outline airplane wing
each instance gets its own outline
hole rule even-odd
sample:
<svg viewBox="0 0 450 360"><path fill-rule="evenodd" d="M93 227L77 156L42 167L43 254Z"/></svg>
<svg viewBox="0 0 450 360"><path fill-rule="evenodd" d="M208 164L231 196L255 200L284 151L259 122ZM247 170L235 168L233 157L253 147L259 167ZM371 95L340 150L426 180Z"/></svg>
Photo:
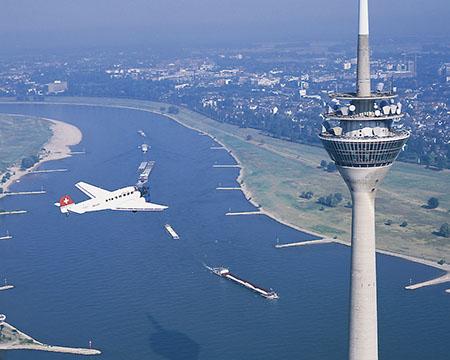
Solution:
<svg viewBox="0 0 450 360"><path fill-rule="evenodd" d="M100 188L86 183L84 182L79 182L75 184L76 187L84 193L91 198L102 197L107 196L110 192L106 190Z"/></svg>
<svg viewBox="0 0 450 360"><path fill-rule="evenodd" d="M116 207L111 209L112 210L123 211L144 212L142 211L153 212L162 211L168 208L167 206L151 203L147 202L142 198L138 198L140 199L135 199L127 201L126 201L122 203Z"/></svg>

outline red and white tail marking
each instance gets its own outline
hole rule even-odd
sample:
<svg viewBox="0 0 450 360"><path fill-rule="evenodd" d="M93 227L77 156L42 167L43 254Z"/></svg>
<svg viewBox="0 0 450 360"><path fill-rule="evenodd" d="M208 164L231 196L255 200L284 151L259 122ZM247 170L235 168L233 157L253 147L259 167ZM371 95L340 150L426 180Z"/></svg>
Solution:
<svg viewBox="0 0 450 360"><path fill-rule="evenodd" d="M61 208L70 205L75 203L69 195L65 195L60 198L60 202L59 203Z"/></svg>

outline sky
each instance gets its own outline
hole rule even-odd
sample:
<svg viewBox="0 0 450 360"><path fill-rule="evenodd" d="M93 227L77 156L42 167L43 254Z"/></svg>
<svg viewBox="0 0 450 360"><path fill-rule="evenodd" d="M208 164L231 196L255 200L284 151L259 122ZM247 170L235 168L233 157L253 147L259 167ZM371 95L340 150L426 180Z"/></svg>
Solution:
<svg viewBox="0 0 450 360"><path fill-rule="evenodd" d="M0 0L0 37L3 50L18 48L46 48L59 47L144 45L161 44L187 47L198 44L216 45L268 41L322 40L350 39L356 34L357 18L357 0ZM370 0L371 32L378 37L427 37L446 36L450 35L450 0Z"/></svg>

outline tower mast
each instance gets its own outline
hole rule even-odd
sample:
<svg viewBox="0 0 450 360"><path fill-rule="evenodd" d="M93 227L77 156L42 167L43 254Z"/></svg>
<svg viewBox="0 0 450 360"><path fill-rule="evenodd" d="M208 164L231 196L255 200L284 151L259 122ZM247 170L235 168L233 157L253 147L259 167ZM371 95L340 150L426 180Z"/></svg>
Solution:
<svg viewBox="0 0 450 360"><path fill-rule="evenodd" d="M368 0L360 0L359 7L359 27L358 42L357 85L357 95L360 97L370 97L371 92L370 75L370 58L369 35L369 23Z"/></svg>

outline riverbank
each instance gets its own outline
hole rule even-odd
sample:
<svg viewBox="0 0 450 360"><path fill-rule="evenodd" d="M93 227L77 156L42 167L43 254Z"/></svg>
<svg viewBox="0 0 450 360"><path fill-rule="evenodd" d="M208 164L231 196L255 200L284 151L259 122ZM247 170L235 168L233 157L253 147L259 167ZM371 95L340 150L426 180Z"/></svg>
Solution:
<svg viewBox="0 0 450 360"><path fill-rule="evenodd" d="M78 128L70 124L62 122L57 120L45 118L40 119L50 122L50 128L52 132L52 136L49 140L42 148L46 150L41 152L39 161L30 168L26 169L21 169L20 164L16 163L9 168L8 172L12 174L11 176L2 186L4 192L8 191L11 185L20 180L21 177L34 170L45 162L62 159L70 156L70 146L76 145L82 141L82 133ZM21 115L13 115L17 117Z"/></svg>
<svg viewBox="0 0 450 360"><path fill-rule="evenodd" d="M223 147L232 155L241 169L237 180L246 198L266 215L283 224L320 238L332 238L334 242L349 246L351 209L343 206L319 209L320 205L313 201L304 201L297 196L303 190L313 190L317 194L341 191L347 195L347 189L337 174L324 174L323 169L318 168L321 159L325 159L326 155L323 149L302 144L292 143L266 136L253 129L241 129L232 125L220 123L180 106L178 114L167 113L168 104L136 100L97 98L56 98L43 104L99 106L145 111L164 116L202 134L206 134ZM436 173L416 165L398 163L382 186L377 205L377 245L379 253L399 257L447 271L449 267L438 265L437 261L450 255L450 244L432 235L436 225L445 220L447 215L443 208L438 211L430 211L419 206L422 200L438 195L445 208L449 200L448 191L448 172ZM405 175L413 185L410 189L403 186ZM391 227L384 224L386 218L394 219L394 223ZM405 219L409 220L407 227L395 226ZM434 186L428 186L432 180Z"/></svg>
<svg viewBox="0 0 450 360"><path fill-rule="evenodd" d="M167 117L168 117L184 126L210 137L214 141L222 147L232 156L236 163L240 167L240 171L237 180L246 199L248 201L254 206L258 208L261 213L271 218L280 223L310 235L318 237L318 240L308 241L301 243L292 244L292 246L306 246L314 244L322 244L333 243L351 247L351 242L343 240L328 238L325 234L321 234L299 226L290 223L280 218L277 214L265 209L253 199L253 193L244 182L245 174L245 167L240 160L225 143L222 142L210 134L206 133L199 129L187 125L175 118L176 117L159 112L154 112ZM417 263L435 268L445 272L440 276L427 282L405 287L410 290L415 290L424 287L450 282L450 264L439 264L436 262L416 257L379 249L375 250L380 254L400 258ZM284 244L283 248L286 247L290 247L291 244Z"/></svg>
<svg viewBox="0 0 450 360"><path fill-rule="evenodd" d="M9 324L5 322L1 322L0 333L2 341L0 343L0 351L5 350L28 350L72 354L83 355L87 356L92 355L99 355L102 353L98 350L94 349L65 347L48 345L37 341Z"/></svg>

